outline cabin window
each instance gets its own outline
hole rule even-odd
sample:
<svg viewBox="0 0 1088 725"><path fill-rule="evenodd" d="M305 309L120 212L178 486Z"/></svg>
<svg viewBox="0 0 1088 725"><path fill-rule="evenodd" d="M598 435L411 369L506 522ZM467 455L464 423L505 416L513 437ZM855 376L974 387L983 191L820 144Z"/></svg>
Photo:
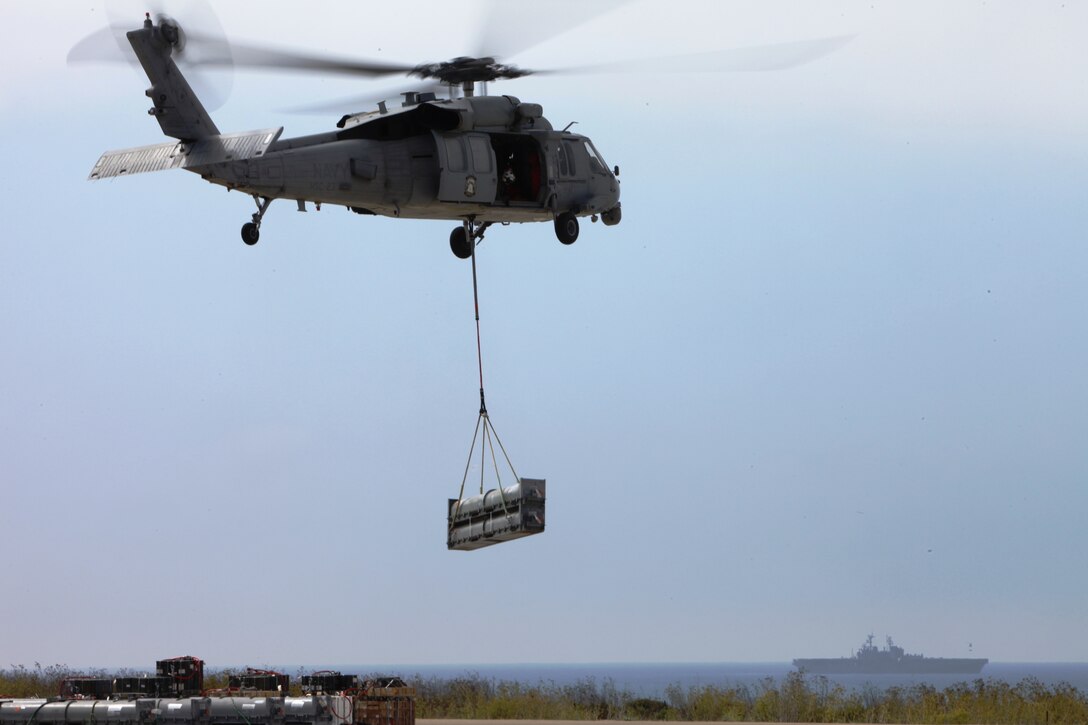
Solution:
<svg viewBox="0 0 1088 725"><path fill-rule="evenodd" d="M469 145L471 150L474 170L479 173L484 173L492 171L491 159L492 157L491 146L487 137L475 136L469 137Z"/></svg>
<svg viewBox="0 0 1088 725"><path fill-rule="evenodd" d="M449 171L458 172L462 172L467 170L465 149L463 139L459 136L448 136L444 138L448 168Z"/></svg>
<svg viewBox="0 0 1088 725"><path fill-rule="evenodd" d="M576 147L574 141L564 141L562 145L560 166L561 174L565 175L574 176L578 173L575 161L576 155Z"/></svg>

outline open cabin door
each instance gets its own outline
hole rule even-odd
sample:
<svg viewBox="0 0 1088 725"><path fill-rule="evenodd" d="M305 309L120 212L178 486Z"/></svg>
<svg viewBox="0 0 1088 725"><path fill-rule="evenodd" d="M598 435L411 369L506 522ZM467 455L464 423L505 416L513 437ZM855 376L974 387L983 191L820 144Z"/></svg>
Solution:
<svg viewBox="0 0 1088 725"><path fill-rule="evenodd" d="M488 134L479 133L434 133L437 148L440 170L438 200L446 202L465 202L490 204L495 201L498 183L495 156Z"/></svg>

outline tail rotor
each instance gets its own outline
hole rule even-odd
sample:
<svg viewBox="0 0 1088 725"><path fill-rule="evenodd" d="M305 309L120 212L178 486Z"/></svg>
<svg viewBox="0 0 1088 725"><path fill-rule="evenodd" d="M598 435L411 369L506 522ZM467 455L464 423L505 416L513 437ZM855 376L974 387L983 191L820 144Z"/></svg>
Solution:
<svg viewBox="0 0 1088 725"><path fill-rule="evenodd" d="M230 95L233 83L233 59L231 49L222 26L207 0L193 0L171 3L183 11L173 15L160 5L147 12L138 11L139 6L129 0L117 0L107 4L108 25L82 39L68 53L67 60L70 65L89 63L125 63L142 73L127 38L128 32L139 27L138 18L151 19L162 42L170 46L172 57L208 110L219 108Z"/></svg>

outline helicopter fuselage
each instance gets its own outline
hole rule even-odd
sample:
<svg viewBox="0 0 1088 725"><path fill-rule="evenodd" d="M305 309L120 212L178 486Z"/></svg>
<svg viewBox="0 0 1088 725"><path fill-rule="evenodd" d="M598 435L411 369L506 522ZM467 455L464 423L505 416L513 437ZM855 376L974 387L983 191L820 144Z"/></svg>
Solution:
<svg viewBox="0 0 1088 725"><path fill-rule="evenodd" d="M619 182L586 136L553 130L536 104L523 104L512 96L412 101L396 111L382 111L341 119L341 131L275 141L261 157L188 168L210 182L265 198L347 206L358 213L404 218L458 220L473 216L479 222L549 221L565 210L579 216L604 213L619 204Z"/></svg>

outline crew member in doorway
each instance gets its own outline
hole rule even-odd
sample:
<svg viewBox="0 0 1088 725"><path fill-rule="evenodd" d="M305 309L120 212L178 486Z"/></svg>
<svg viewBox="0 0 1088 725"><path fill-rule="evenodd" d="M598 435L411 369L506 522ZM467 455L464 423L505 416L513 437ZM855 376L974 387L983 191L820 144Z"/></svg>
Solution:
<svg viewBox="0 0 1088 725"><path fill-rule="evenodd" d="M513 169L514 159L513 153L511 153L506 161L503 172L501 176L501 180L503 184L503 197L508 203L513 196L515 190L516 176Z"/></svg>

